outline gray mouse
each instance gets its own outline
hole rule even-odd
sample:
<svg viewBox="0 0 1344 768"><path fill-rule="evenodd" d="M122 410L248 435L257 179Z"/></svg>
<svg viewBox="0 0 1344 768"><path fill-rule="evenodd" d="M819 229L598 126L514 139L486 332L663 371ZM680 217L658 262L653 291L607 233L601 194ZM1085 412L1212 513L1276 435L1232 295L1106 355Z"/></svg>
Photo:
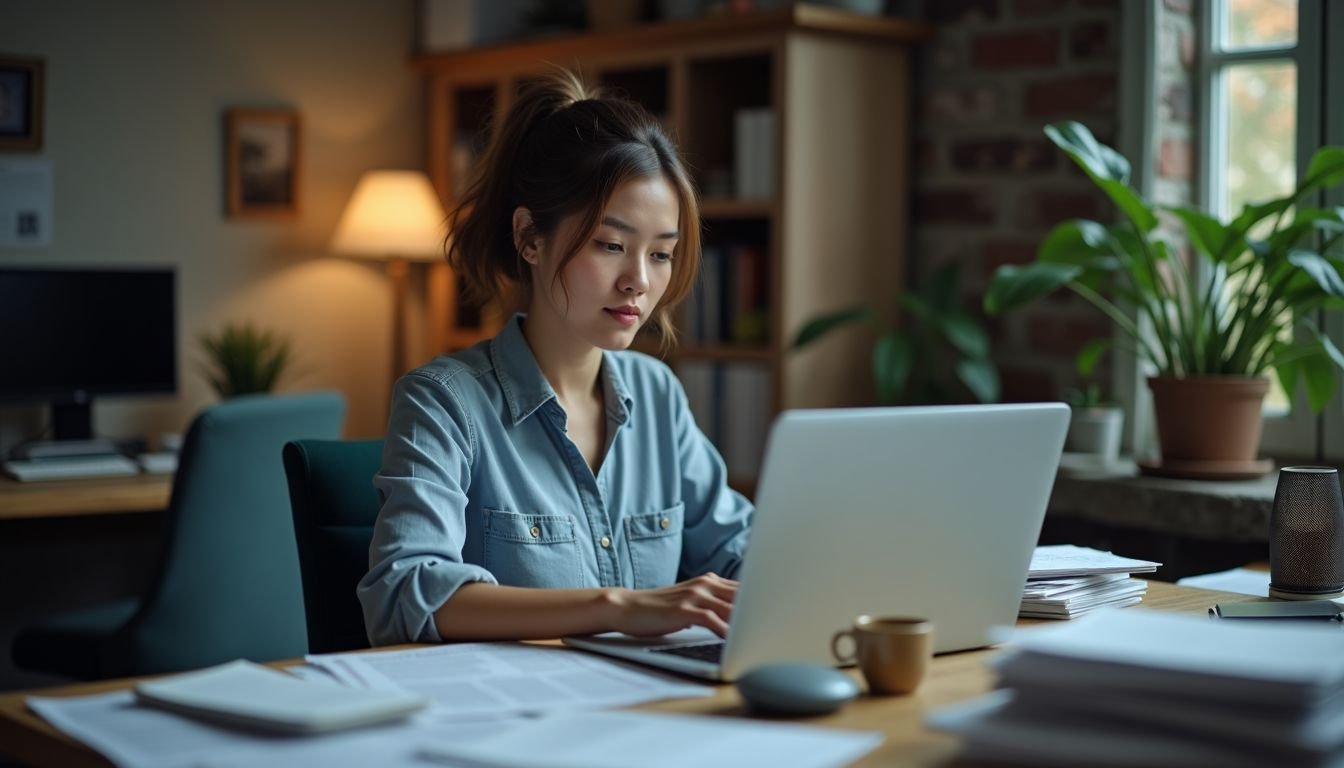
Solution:
<svg viewBox="0 0 1344 768"><path fill-rule="evenodd" d="M766 713L790 715L818 715L832 712L858 695L860 688L852 678L836 669L822 664L803 662L779 662L758 666L743 674L735 683L741 696L752 709Z"/></svg>

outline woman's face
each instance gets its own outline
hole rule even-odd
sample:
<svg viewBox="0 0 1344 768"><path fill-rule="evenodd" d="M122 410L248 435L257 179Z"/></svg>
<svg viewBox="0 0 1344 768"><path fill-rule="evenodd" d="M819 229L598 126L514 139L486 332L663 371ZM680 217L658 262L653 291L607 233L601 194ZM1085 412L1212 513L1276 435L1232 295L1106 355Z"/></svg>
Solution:
<svg viewBox="0 0 1344 768"><path fill-rule="evenodd" d="M602 212L595 230L584 240L575 256L564 267L564 285L553 279L564 248L572 241L581 213L563 219L553 237L537 239L535 247L524 248L524 258L532 264L534 290L528 318L537 318L553 328L563 328L573 337L603 350L626 349L662 299L671 279L673 251L678 239L679 201L673 186L662 176L628 180L616 188Z"/></svg>

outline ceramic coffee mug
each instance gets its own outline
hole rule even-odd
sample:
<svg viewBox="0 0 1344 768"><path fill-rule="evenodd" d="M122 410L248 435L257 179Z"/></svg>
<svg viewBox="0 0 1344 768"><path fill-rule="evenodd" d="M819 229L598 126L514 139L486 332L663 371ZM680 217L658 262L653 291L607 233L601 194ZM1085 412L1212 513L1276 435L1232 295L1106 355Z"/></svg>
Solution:
<svg viewBox="0 0 1344 768"><path fill-rule="evenodd" d="M933 649L933 623L925 619L913 617L877 617L865 615L856 618L851 629L839 631L832 638L832 654L841 663L857 663L872 693L896 694L909 693L917 688L927 672ZM847 637L853 644L852 652L845 654L840 651L840 643Z"/></svg>

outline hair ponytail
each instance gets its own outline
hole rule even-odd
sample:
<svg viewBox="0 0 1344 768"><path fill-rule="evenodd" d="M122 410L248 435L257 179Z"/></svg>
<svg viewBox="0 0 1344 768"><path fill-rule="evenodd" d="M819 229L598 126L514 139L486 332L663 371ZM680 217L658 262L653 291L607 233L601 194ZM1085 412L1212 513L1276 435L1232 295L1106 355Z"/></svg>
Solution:
<svg viewBox="0 0 1344 768"><path fill-rule="evenodd" d="M667 311L688 294L700 260L700 223L694 190L678 152L657 121L639 105L589 89L574 72L558 70L523 89L500 124L463 198L449 216L448 260L474 299L483 302L497 299L514 286L532 290L530 266L521 259L514 242L513 213L520 205L532 213L534 231L540 236L552 235L563 218L578 213L587 214L574 243L569 244L561 263L562 268L594 227L611 193L625 180L662 175L672 186L680 200L679 240L671 283L652 319L669 343L673 335ZM562 269L556 275L563 283Z"/></svg>

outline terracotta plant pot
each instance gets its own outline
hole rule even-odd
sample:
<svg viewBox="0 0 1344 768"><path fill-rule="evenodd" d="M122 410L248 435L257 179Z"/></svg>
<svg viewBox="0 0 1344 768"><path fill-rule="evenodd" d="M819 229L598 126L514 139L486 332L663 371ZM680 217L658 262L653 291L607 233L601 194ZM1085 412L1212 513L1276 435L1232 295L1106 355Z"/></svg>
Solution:
<svg viewBox="0 0 1344 768"><path fill-rule="evenodd" d="M1270 383L1265 377L1211 376L1186 378L1167 378L1151 377L1147 381L1153 396L1160 448L1163 463L1186 462L1250 463L1256 461L1263 422L1261 412L1263 399Z"/></svg>

